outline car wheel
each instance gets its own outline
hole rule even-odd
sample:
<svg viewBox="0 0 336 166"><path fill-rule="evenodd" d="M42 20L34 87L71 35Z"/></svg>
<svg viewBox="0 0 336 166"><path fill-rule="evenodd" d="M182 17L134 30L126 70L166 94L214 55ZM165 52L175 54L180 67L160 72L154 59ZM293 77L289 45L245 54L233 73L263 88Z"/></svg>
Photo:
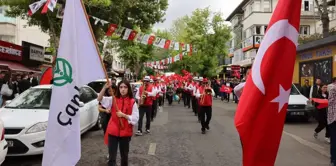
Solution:
<svg viewBox="0 0 336 166"><path fill-rule="evenodd" d="M98 116L98 117L97 121L94 127L93 126L93 130L101 130L102 128L102 118L100 113Z"/></svg>

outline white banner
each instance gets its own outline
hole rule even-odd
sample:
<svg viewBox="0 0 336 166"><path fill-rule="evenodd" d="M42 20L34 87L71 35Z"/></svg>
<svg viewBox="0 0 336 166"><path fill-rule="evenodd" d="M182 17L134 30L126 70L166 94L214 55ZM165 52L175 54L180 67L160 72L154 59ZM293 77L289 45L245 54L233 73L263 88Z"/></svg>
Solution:
<svg viewBox="0 0 336 166"><path fill-rule="evenodd" d="M81 155L81 143L80 139L81 127L80 123L81 121L80 114L87 111L84 111L85 106L81 108L79 99L79 88L82 86L87 84L92 81L99 79L103 79L105 76L99 55L96 48L96 43L94 40L89 27L90 24L83 8L81 0L67 0L65 10L57 59L55 65L52 93L46 138L43 157L42 166L75 166L79 160Z"/></svg>

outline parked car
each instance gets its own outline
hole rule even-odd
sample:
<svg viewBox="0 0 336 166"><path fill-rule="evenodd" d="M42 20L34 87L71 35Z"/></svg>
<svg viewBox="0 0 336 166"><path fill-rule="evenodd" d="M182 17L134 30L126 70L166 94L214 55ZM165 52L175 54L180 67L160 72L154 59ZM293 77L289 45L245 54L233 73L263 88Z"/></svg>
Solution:
<svg viewBox="0 0 336 166"><path fill-rule="evenodd" d="M92 88L92 89L96 91L96 93L100 93L101 90L107 82L107 80L105 79L98 79L100 80L93 81L88 84L88 86ZM121 80L118 78L116 78L116 84L118 84Z"/></svg>
<svg viewBox="0 0 336 166"><path fill-rule="evenodd" d="M5 132L4 125L3 121L0 118L0 131L1 135L0 146L0 166L3 163L7 154L8 149L8 145L7 142L4 137Z"/></svg>
<svg viewBox="0 0 336 166"><path fill-rule="evenodd" d="M300 92L294 84L292 84L292 86L288 103L287 114L287 119L296 118L302 119L306 121L309 121L312 116L315 109L315 107L310 103L308 98L307 98L303 95Z"/></svg>
<svg viewBox="0 0 336 166"><path fill-rule="evenodd" d="M27 90L11 101L7 101L5 107L0 109L0 116L4 122L5 130L5 137L8 143L8 156L14 156L35 155L43 153L45 139L47 126L52 88L52 85L38 85L40 86L33 87ZM87 86L83 86L80 90L80 124L81 134L92 128L100 129L101 125L100 119L99 117L97 95L93 89Z"/></svg>

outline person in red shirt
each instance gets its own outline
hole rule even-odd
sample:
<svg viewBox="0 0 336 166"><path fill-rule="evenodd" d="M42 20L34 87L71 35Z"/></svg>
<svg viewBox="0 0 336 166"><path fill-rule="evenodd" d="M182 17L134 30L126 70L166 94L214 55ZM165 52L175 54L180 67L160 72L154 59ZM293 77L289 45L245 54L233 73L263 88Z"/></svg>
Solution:
<svg viewBox="0 0 336 166"><path fill-rule="evenodd" d="M209 130L210 130L209 124L212 116L212 104L213 96L215 95L214 90L210 87L210 83L205 77L202 82L202 84L198 89L196 93L196 96L199 100L199 112L201 123L202 129L201 127L202 134L204 134L206 133L206 129Z"/></svg>
<svg viewBox="0 0 336 166"><path fill-rule="evenodd" d="M106 131L105 138L105 142L108 146L109 156L108 165L112 166L116 165L116 160L118 147L119 145L121 160L121 166L128 166L128 157L129 149L131 138L133 134L133 126L138 123L139 116L139 112L138 107L133 96L131 86L129 82L122 80L118 85L116 94L114 98L111 102L111 117L108 124ZM102 96L103 92L99 95Z"/></svg>
<svg viewBox="0 0 336 166"><path fill-rule="evenodd" d="M139 102L139 113L138 130L136 133L137 136L139 136L143 135L142 127L143 123L143 117L146 113L146 133L150 133L151 113L152 113L153 97L157 96L156 95L156 92L154 91L153 86L150 82L150 80L151 80L149 76L146 76L143 80L143 85L141 86L140 87L136 94L136 98ZM144 100L143 102L140 100ZM146 89L143 88L146 87Z"/></svg>

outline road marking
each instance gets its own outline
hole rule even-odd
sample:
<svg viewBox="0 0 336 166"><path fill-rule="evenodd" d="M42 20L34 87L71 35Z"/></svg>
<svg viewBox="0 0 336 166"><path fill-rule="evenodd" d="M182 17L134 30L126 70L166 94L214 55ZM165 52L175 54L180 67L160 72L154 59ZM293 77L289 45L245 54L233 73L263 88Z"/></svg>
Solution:
<svg viewBox="0 0 336 166"><path fill-rule="evenodd" d="M150 143L149 149L148 152L149 155L155 155L156 147L156 143Z"/></svg>
<svg viewBox="0 0 336 166"><path fill-rule="evenodd" d="M316 151L322 155L327 156L325 157L330 157L330 153L322 146L312 142L306 140L302 138L292 134L284 131L283 133L291 137L300 143L311 148Z"/></svg>

